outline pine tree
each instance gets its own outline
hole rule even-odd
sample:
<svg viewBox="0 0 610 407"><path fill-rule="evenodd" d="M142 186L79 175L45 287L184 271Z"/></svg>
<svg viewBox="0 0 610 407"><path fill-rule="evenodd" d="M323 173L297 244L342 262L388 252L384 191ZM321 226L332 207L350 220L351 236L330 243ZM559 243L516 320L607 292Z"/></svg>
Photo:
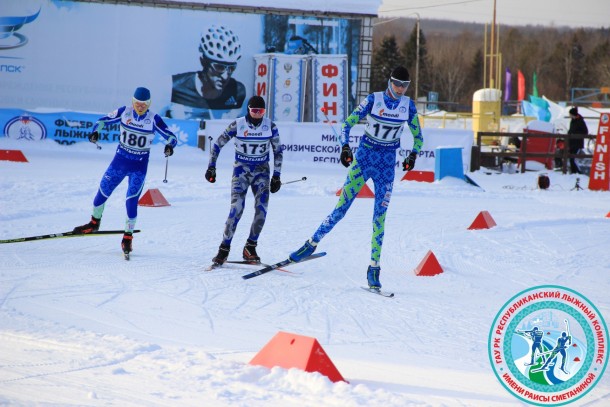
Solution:
<svg viewBox="0 0 610 407"><path fill-rule="evenodd" d="M372 59L371 76L370 81L371 87L371 91L381 91L387 89L387 82L393 69L397 66L403 64L403 58L398 46L394 35L385 36L377 50L373 52Z"/></svg>

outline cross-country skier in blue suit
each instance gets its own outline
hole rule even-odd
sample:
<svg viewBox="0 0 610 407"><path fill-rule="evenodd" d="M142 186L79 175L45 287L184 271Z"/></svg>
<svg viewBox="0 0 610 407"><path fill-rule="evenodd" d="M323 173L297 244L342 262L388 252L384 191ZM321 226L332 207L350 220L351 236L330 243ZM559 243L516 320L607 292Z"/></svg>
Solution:
<svg viewBox="0 0 610 407"><path fill-rule="evenodd" d="M313 253L321 239L344 217L357 195L368 179L372 179L374 183L375 201L373 220L373 230L371 242L371 262L367 271L368 287L377 291L382 287L379 280L380 270L380 257L384 234L384 223L392 192L395 174L396 149L400 147L400 136L406 122L413 136L413 145L410 153L403 163L403 170L408 171L412 170L423 144L423 140L415 104L405 93L410 82L410 75L405 67L396 67L391 73L385 92L376 92L367 96L346 119L342 126L341 139L342 149L340 159L343 165L350 168L338 202L331 214L327 216L310 239L300 248L289 256L292 261L299 261ZM355 159L349 146L349 136L351 128L366 116L367 122Z"/></svg>
<svg viewBox="0 0 610 407"><path fill-rule="evenodd" d="M98 231L106 202L112 193L125 177L129 177L126 199L127 220L121 246L127 256L132 250L132 235L136 225L138 201L142 192L147 171L151 146L157 132L167 141L164 150L165 157L171 156L177 143L177 139L160 116L149 110L151 100L150 91L146 88L140 87L135 90L132 100L132 106L123 106L99 119L94 126L93 131L89 136L89 141L96 143L99 138L99 132L107 125L120 122L120 135L119 144L113 159L103 176L93 203L92 217L89 223L74 228L73 233L85 234Z"/></svg>

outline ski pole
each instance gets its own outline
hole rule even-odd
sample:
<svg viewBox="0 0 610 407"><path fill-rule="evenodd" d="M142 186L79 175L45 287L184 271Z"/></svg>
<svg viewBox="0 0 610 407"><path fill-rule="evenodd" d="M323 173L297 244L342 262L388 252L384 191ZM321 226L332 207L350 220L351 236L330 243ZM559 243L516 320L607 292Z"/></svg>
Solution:
<svg viewBox="0 0 610 407"><path fill-rule="evenodd" d="M286 182L283 182L280 184L284 185L298 182L303 181L305 181L307 179L305 176L300 179L290 181Z"/></svg>
<svg viewBox="0 0 610 407"><path fill-rule="evenodd" d="M320 109L324 115L326 121L332 129L334 134L336 138L336 140L340 147L342 147L341 145L340 138L330 120L326 112L326 109L323 107Z"/></svg>
<svg viewBox="0 0 610 407"><path fill-rule="evenodd" d="M167 176L168 166L169 156L166 155L166 161L165 172L165 176L163 182L163 183L167 183L168 182L167 180Z"/></svg>
<svg viewBox="0 0 610 407"><path fill-rule="evenodd" d="M97 148L97 150L101 150L102 149L101 144L100 146L98 142L95 142L95 144Z"/></svg>

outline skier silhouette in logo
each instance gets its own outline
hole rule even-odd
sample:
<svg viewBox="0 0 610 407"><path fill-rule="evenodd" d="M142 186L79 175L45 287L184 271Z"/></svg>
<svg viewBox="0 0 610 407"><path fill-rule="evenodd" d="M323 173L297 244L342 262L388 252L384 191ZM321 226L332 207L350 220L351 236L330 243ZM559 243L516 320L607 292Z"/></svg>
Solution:
<svg viewBox="0 0 610 407"><path fill-rule="evenodd" d="M562 361L560 369L562 371L566 374L570 374L566 369L565 371L565 366L567 358L567 354L566 350L568 347L568 345L572 343L572 337L565 332L562 332L560 337L557 338L556 345L551 352L550 356L548 357L546 361L539 370L549 370L548 364L555 358L558 353L562 356Z"/></svg>
<svg viewBox="0 0 610 407"><path fill-rule="evenodd" d="M542 346L542 339L544 334L538 327L534 326L532 330L528 331L524 331L524 334L532 339L533 343L531 349L531 358L530 363L527 363L524 365L529 366L534 364L535 355L537 350L542 356L542 361L543 365L546 362L543 351Z"/></svg>
<svg viewBox="0 0 610 407"><path fill-rule="evenodd" d="M20 134L18 139L34 140L34 137L32 133L30 128L26 126L22 127L19 129Z"/></svg>

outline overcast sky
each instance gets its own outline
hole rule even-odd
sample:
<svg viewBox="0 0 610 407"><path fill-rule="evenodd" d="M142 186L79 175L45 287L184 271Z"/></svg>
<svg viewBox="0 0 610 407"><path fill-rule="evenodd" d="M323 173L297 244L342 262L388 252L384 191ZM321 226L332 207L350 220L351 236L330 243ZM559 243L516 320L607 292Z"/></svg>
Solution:
<svg viewBox="0 0 610 407"><path fill-rule="evenodd" d="M610 27L610 0L496 0L496 22L505 25L531 25L606 28ZM444 19L467 22L491 23L493 16L494 0L383 0L379 10L379 17L417 17L414 13L418 13L421 19Z"/></svg>

